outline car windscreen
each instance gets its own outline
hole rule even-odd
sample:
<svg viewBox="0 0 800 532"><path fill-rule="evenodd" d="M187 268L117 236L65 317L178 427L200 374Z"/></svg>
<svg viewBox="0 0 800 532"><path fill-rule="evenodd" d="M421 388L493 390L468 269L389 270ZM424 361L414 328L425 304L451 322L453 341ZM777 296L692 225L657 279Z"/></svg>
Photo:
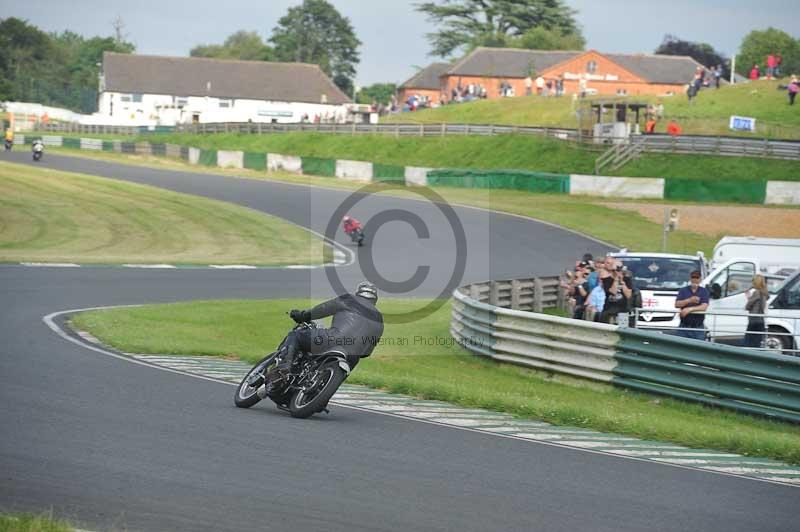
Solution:
<svg viewBox="0 0 800 532"><path fill-rule="evenodd" d="M690 275L693 270L702 270L700 260L658 257L617 257L632 274L635 288L642 290L664 290L675 291L688 284Z"/></svg>

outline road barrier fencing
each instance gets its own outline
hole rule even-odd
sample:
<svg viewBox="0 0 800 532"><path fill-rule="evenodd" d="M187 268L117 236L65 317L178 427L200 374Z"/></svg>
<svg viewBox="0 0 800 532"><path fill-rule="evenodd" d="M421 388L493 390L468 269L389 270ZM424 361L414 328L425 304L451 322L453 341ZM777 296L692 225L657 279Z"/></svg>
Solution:
<svg viewBox="0 0 800 532"><path fill-rule="evenodd" d="M474 354L542 370L557 372L608 383L630 389L800 424L800 358L766 350L751 350L678 337L658 332L547 315L535 310L564 300L564 296L547 296L544 287L547 281L559 290L557 278L541 278L537 284L543 288L539 293L529 286L531 280L492 281L465 285L453 293L451 334L458 343Z"/></svg>

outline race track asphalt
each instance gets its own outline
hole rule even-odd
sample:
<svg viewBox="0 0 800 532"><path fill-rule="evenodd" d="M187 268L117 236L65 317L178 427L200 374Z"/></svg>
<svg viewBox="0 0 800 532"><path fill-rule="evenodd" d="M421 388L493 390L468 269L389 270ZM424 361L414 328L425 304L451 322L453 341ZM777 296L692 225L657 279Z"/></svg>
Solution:
<svg viewBox="0 0 800 532"><path fill-rule="evenodd" d="M328 415L299 422L267 405L243 411L232 405L233 387L116 360L65 341L43 324L42 317L55 311L96 306L223 298L325 297L333 291L324 270L267 269L247 271L36 268L0 265L0 339L0 511L50 511L90 530L196 531L259 530L454 530L653 531L682 530L759 531L796 529L797 488L475 433L340 407ZM102 175L225 200L274 214L321 233L348 192L199 174L161 171L47 154L41 166ZM608 248L569 232L520 218L456 207L468 241L468 265L462 282L555 273L588 249L598 254ZM429 278L409 295L435 296L450 279L456 248L448 223L434 205L378 195L366 198L352 213L367 220L392 209L417 215L429 225L430 239L420 239L401 221L385 225L371 247L379 273L395 281L407 278L421 264L431 267ZM355 265L337 268L347 288L361 278L362 255ZM28 153L12 153L10 159L27 163Z"/></svg>

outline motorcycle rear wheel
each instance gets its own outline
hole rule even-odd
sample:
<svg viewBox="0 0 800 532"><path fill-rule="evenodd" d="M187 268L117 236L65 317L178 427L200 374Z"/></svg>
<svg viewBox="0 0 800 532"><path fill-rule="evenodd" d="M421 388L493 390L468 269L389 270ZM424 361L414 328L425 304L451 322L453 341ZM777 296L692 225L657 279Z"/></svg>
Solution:
<svg viewBox="0 0 800 532"><path fill-rule="evenodd" d="M254 387L248 383L250 376L257 372L261 371L273 361L277 356L278 352L273 352L264 358L251 368L237 387L234 397L235 405L240 408L249 408L263 399L256 393L263 382Z"/></svg>
<svg viewBox="0 0 800 532"><path fill-rule="evenodd" d="M322 411L346 377L346 374L337 361L329 361L321 366L318 370L316 380L309 389L301 389L293 395L289 403L289 411L293 418L307 418L318 412Z"/></svg>

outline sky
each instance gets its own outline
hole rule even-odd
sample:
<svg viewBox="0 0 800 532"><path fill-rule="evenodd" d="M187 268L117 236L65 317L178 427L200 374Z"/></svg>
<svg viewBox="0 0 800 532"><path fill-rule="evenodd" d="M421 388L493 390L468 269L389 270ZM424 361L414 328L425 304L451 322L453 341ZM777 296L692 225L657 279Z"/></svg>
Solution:
<svg viewBox="0 0 800 532"><path fill-rule="evenodd" d="M119 16L124 23L127 39L136 45L137 53L159 55L188 56L189 50L199 44L221 44L227 36L241 29L258 32L265 40L288 8L300 4L302 0L135 0L0 0L0 17L19 17L46 31L70 30L85 36L113 35L113 21ZM652 53L666 34L674 34L685 40L706 42L728 56L736 53L743 37L752 29L779 28L796 37L800 37L800 2L793 0L566 0L567 5L578 11L576 18L582 27L589 48L603 52ZM353 25L356 35L362 42L356 84L362 86L380 82L401 83L413 75L417 69L439 59L428 55L431 48L424 34L436 30L414 7L416 0L329 0Z"/></svg>

